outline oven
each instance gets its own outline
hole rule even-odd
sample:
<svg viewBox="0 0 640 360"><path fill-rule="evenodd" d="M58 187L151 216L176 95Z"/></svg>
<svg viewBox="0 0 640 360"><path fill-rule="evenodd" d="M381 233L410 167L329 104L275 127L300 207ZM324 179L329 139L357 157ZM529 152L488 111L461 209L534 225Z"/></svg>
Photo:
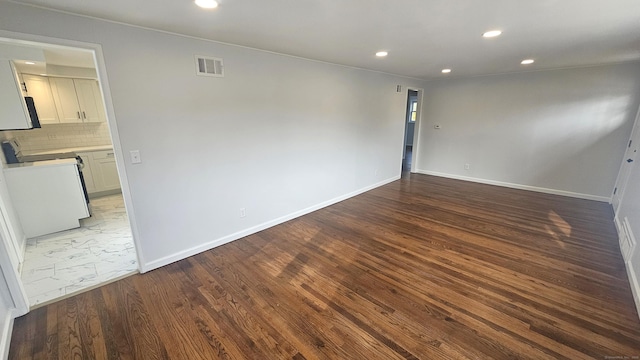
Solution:
<svg viewBox="0 0 640 360"><path fill-rule="evenodd" d="M85 166L81 156L77 155L75 156L77 163L79 176L83 191L89 214L91 217L91 212L90 201L86 185L82 171L84 167Z"/></svg>

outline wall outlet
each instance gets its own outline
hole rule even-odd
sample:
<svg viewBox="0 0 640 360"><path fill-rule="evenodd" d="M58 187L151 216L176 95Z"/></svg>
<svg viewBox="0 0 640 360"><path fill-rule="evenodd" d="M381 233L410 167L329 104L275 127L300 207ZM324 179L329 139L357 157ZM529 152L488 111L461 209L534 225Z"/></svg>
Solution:
<svg viewBox="0 0 640 360"><path fill-rule="evenodd" d="M48 134L48 139L53 140L59 139L57 138L59 137L55 134Z"/></svg>
<svg viewBox="0 0 640 360"><path fill-rule="evenodd" d="M464 166L465 171L466 170L470 170L470 164L466 163Z"/></svg>
<svg viewBox="0 0 640 360"><path fill-rule="evenodd" d="M246 212L245 208L240 208L240 218L244 218L246 216Z"/></svg>
<svg viewBox="0 0 640 360"><path fill-rule="evenodd" d="M378 169L375 169L374 172L374 176L377 176L378 174Z"/></svg>

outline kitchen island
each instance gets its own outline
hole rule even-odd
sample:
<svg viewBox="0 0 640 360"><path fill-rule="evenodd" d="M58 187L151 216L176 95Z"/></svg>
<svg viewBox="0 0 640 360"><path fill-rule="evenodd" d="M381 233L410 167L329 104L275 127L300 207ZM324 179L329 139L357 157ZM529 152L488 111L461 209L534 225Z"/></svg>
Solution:
<svg viewBox="0 0 640 360"><path fill-rule="evenodd" d="M79 219L91 216L86 199L76 159L58 159L54 160L29 162L6 165L4 172L8 189L24 231L26 237L30 238L65 230L80 226Z"/></svg>

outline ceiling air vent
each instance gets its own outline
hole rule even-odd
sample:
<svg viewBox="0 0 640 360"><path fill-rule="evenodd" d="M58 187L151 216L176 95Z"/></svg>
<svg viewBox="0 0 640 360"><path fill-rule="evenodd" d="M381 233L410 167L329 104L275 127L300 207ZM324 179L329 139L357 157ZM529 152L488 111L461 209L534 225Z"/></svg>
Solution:
<svg viewBox="0 0 640 360"><path fill-rule="evenodd" d="M200 56L196 56L196 65L197 75L204 76L220 77L224 77L224 71L223 60L219 58L208 57Z"/></svg>

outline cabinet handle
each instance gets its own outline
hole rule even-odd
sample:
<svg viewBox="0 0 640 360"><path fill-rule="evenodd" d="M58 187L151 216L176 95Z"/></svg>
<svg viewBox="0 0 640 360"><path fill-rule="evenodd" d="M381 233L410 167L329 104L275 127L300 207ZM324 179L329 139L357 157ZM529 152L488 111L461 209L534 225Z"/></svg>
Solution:
<svg viewBox="0 0 640 360"><path fill-rule="evenodd" d="M105 155L107 156L112 156L115 154L112 152L110 152Z"/></svg>
<svg viewBox="0 0 640 360"><path fill-rule="evenodd" d="M78 118L79 119L81 119L81 116L79 111L77 112Z"/></svg>
<svg viewBox="0 0 640 360"><path fill-rule="evenodd" d="M83 112L82 110L83 118L86 119L86 115L84 110Z"/></svg>

